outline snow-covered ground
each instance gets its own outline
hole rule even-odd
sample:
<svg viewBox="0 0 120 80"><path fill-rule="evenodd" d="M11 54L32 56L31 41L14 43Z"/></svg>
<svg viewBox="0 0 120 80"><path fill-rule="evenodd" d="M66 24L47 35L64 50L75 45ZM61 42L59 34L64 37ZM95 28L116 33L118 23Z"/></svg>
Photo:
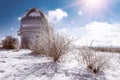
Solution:
<svg viewBox="0 0 120 80"><path fill-rule="evenodd" d="M98 74L94 74L86 69L84 64L78 64L76 57L77 56L77 52L75 51L72 52L64 55L60 62L56 63L52 62L51 58L43 56L36 56L31 54L31 51L27 50L21 50L16 52L13 50L7 50L9 51L4 50L0 50L0 80L120 80L120 66L119 61L120 63L119 56L120 54L116 53L104 53L113 57L109 57L110 67L103 72L105 73Z"/></svg>

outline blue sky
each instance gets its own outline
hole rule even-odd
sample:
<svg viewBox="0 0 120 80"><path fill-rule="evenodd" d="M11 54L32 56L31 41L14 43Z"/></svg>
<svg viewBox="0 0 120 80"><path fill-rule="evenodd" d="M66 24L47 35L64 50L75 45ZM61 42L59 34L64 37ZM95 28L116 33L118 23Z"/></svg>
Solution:
<svg viewBox="0 0 120 80"><path fill-rule="evenodd" d="M118 32L120 25L119 27L120 21L120 0L0 0L0 38L5 37L3 36L11 35L16 36L19 29L20 24L20 20L17 19L23 16L26 11L31 8L36 7L44 12L49 17L51 21L54 25L57 30L62 30L72 33L69 35L80 36L84 37L87 35L87 36L91 34L92 33L90 31L96 30L97 31L96 29L93 29L96 24L103 26L107 24L109 24L106 26L110 26L114 27L111 29L114 30L113 28L118 28L116 29L115 29L114 33L116 33L120 32L119 30ZM113 34L113 32L107 31L109 32L102 35L109 34L103 37L114 35ZM104 30L110 30L105 27L103 29L101 26L102 30L100 32ZM95 36L94 34L97 34L97 32L91 35L95 37ZM116 34L114 34L118 37L120 35ZM88 29L88 26L90 26L89 30L85 30ZM107 40L106 41L111 43L111 41ZM93 25L92 30L91 29L91 25ZM83 34L85 33L90 33L90 34ZM114 39L116 39L116 37L111 38ZM95 41L97 42L98 41L99 43L99 40ZM55 16L52 14L56 14ZM81 29L82 27L82 31L80 31ZM91 38L91 40L93 39L95 38ZM96 35L97 36L100 36L98 35L100 34ZM84 39L88 40L87 38ZM113 26L116 25L118 26ZM116 42L115 45L117 44ZM97 29L99 29L98 27ZM109 39L108 37L107 39ZM62 14L59 14L60 13Z"/></svg>

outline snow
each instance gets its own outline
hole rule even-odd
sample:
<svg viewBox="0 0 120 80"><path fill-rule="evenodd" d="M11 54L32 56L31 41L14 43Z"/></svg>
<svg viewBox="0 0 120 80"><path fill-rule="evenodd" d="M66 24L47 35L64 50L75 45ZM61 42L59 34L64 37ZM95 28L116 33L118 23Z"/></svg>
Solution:
<svg viewBox="0 0 120 80"><path fill-rule="evenodd" d="M37 11L35 12L33 12L29 14L29 16L34 17L41 17L41 14Z"/></svg>
<svg viewBox="0 0 120 80"><path fill-rule="evenodd" d="M30 11L28 11L24 16L20 17L23 18L27 16L28 15L27 14L29 15L28 16L33 17L41 17L41 14L39 10L36 10L30 13L28 14L28 12Z"/></svg>
<svg viewBox="0 0 120 80"><path fill-rule="evenodd" d="M109 61L110 63L110 68L107 69L103 72L105 73L98 74L94 74L85 68L85 65L81 63L80 65L76 59L76 56L78 56L77 52L75 51L68 53L62 56L61 61L57 63L53 62L51 58L43 56L38 56L31 54L31 51L29 50L22 50L18 51L10 50L0 50L0 80L119 80L120 78L120 66L119 59L120 54L118 53L102 53L108 55L110 59Z"/></svg>

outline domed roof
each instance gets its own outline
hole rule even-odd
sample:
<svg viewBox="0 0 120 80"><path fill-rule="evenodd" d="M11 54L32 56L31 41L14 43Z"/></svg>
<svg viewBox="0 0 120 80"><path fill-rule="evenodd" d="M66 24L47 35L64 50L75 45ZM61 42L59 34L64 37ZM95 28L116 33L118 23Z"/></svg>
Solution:
<svg viewBox="0 0 120 80"><path fill-rule="evenodd" d="M46 30L45 31L49 30L49 28L51 28L49 23L47 17L43 12L36 8L32 8L31 10L30 8L22 18L20 22L20 26L19 35L21 35L23 33L30 32L34 32L32 33L36 32L34 33L39 32L42 30Z"/></svg>
<svg viewBox="0 0 120 80"><path fill-rule="evenodd" d="M46 18L46 17L43 12L36 8L32 8L28 10L27 13L21 18L32 17L42 17Z"/></svg>

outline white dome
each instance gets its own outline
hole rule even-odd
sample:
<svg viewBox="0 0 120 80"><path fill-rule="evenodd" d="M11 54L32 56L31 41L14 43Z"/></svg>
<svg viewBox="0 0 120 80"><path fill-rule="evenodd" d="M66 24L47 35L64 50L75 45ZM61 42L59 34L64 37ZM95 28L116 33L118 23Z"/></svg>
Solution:
<svg viewBox="0 0 120 80"><path fill-rule="evenodd" d="M48 24L48 20L45 14L39 10L35 8L31 8L33 9L28 10L26 14L22 17L21 22L21 29L23 30L27 28L31 29L29 28L36 29L38 30L38 28L47 27L48 27L49 23Z"/></svg>
<svg viewBox="0 0 120 80"><path fill-rule="evenodd" d="M33 8L27 11L27 13L21 18L29 17L27 16L32 17L38 17L45 16L44 13L43 13L39 10L37 8Z"/></svg>

